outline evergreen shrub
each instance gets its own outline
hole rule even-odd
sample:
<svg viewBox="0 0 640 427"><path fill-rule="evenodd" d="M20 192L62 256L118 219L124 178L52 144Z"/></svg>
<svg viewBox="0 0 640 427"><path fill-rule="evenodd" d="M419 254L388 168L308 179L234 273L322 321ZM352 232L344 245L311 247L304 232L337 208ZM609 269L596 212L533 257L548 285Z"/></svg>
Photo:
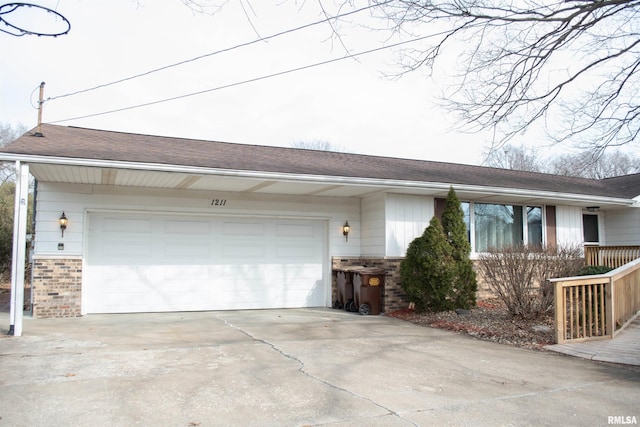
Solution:
<svg viewBox="0 0 640 427"><path fill-rule="evenodd" d="M409 246L405 258L400 265L401 284L410 301L415 303L416 312L433 311L443 311L455 309L468 309L475 306L475 296L477 288L475 272L469 256L471 249L468 240L463 210L452 187L448 195L441 221L434 216L422 235L412 241Z"/></svg>

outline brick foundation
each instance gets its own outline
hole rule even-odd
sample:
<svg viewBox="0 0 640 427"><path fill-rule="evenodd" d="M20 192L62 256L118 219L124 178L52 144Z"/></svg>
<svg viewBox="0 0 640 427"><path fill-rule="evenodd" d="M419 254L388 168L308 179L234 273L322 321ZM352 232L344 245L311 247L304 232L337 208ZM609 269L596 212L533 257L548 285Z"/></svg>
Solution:
<svg viewBox="0 0 640 427"><path fill-rule="evenodd" d="M479 260L473 261L474 265L474 270L476 271L477 289L476 296L477 300L481 300L491 298L495 298L496 294L490 289L487 283L484 279L478 267Z"/></svg>
<svg viewBox="0 0 640 427"><path fill-rule="evenodd" d="M82 276L82 259L35 259L33 265L33 317L40 318L52 318L75 317L81 316ZM401 286L400 271L401 257L332 257L332 270L352 266L358 266L377 267L385 270L385 282L382 291L381 309L384 313L407 308L409 303ZM494 296L478 276L478 287L477 298L481 300ZM337 286L334 273L332 283L332 302L337 300Z"/></svg>
<svg viewBox="0 0 640 427"><path fill-rule="evenodd" d="M356 266L377 267L385 270L385 284L382 293L381 307L383 312L390 312L401 309L405 309L409 306L409 302L401 286L400 267L403 257L332 257L332 269L337 269L352 266ZM486 284L482 282L481 277L478 276L478 290L476 296L478 300L490 298L494 296ZM337 300L337 287L335 273L332 282L332 302ZM474 261L475 267L478 261Z"/></svg>
<svg viewBox="0 0 640 427"><path fill-rule="evenodd" d="M35 259L33 263L33 286L32 290L33 306L33 318L56 318L81 316L82 265L82 259Z"/></svg>

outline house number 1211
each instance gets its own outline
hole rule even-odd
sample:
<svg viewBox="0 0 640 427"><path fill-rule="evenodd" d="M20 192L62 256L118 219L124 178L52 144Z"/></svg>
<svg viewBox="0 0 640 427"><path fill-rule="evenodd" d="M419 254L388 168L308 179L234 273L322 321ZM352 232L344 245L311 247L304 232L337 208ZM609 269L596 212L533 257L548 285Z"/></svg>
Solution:
<svg viewBox="0 0 640 427"><path fill-rule="evenodd" d="M225 206L227 201L226 199L212 199L211 204L211 206Z"/></svg>

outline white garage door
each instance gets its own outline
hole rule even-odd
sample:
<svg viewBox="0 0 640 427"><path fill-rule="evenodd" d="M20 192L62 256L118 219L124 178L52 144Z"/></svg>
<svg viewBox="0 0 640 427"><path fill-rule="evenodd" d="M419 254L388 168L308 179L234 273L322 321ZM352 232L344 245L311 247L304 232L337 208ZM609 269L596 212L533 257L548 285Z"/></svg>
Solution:
<svg viewBox="0 0 640 427"><path fill-rule="evenodd" d="M88 249L83 276L83 303L85 313L109 313L280 308L326 306L329 299L323 264L324 226L322 221L279 219L267 219L91 213L89 217Z"/></svg>

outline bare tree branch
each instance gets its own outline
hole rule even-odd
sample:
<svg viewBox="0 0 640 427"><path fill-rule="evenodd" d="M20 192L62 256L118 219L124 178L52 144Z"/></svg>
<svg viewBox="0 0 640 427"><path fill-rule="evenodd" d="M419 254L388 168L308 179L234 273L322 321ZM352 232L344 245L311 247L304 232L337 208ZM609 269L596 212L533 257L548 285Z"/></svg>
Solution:
<svg viewBox="0 0 640 427"><path fill-rule="evenodd" d="M328 13L327 13L321 0L318 0L318 4L320 8L322 13L327 21L327 22L331 29L332 33L338 40L345 51L345 55L349 55L351 52L346 46L340 34L336 29L333 24L331 18ZM358 60L354 56L354 60Z"/></svg>
<svg viewBox="0 0 640 427"><path fill-rule="evenodd" d="M547 173L566 176L573 176L596 179L600 179L636 173L640 173L640 157L634 157L619 150L608 153L600 153L589 150L574 154L566 154L558 156L546 156L541 154L541 150L535 147L520 145L506 144L500 149L492 149L486 152L484 164L486 166L508 169Z"/></svg>
<svg viewBox="0 0 640 427"><path fill-rule="evenodd" d="M218 14L227 6L231 3L231 0L181 0L183 4L192 10L197 13L214 15ZM250 1L246 0L237 0L244 14L247 21L258 38L262 38L254 23L249 11L255 16L256 14Z"/></svg>
<svg viewBox="0 0 640 427"><path fill-rule="evenodd" d="M28 131L25 125L19 124L14 126L10 124L0 122L0 148L12 142L19 137ZM14 180L15 176L15 169L13 164L0 162L0 185L4 184L5 182Z"/></svg>
<svg viewBox="0 0 640 427"><path fill-rule="evenodd" d="M314 140L312 141L299 141L291 144L291 148L295 148L313 150L322 151L341 152L345 151L344 147L335 145L329 142L320 140Z"/></svg>
<svg viewBox="0 0 640 427"><path fill-rule="evenodd" d="M640 65L640 0L575 0L544 3L533 0L402 0L387 2L371 0L378 8L379 14L391 23L390 28L397 36L424 36L426 32L443 34L427 45L403 51L403 73L426 69L431 73L438 60L447 64L447 76L454 79L441 99L445 107L458 113L462 120L461 129L472 131L494 128L501 145L539 122L543 122L556 142L572 141L593 149L596 153L614 147L637 142L640 131L640 102L636 96L640 88L638 72Z"/></svg>

